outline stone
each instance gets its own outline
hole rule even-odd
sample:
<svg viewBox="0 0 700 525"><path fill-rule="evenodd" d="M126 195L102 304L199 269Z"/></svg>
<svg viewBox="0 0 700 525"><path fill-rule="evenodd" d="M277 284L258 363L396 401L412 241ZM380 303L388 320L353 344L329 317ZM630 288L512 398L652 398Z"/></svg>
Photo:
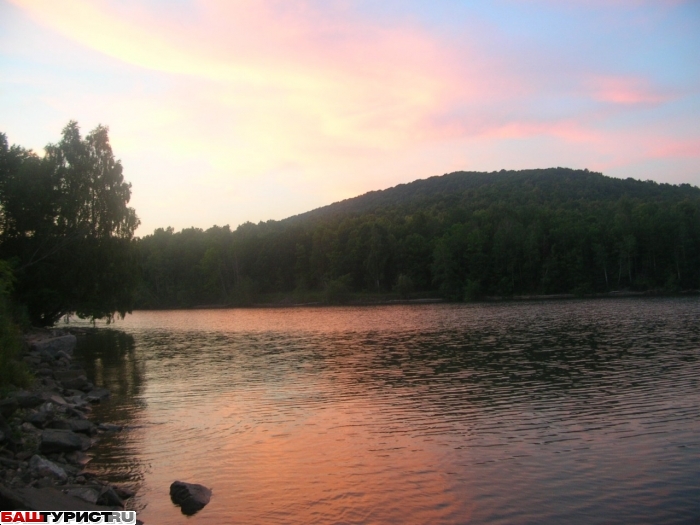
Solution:
<svg viewBox="0 0 700 525"><path fill-rule="evenodd" d="M33 408L38 406L44 403L44 399L38 395L27 392L19 392L14 396L20 408Z"/></svg>
<svg viewBox="0 0 700 525"><path fill-rule="evenodd" d="M11 452L16 452L20 444L20 442L15 439L12 433L12 430L7 423L4 417L0 413L0 431L3 435L3 439L0 442L4 444Z"/></svg>
<svg viewBox="0 0 700 525"><path fill-rule="evenodd" d="M14 413L19 407L18 400L14 397L9 397L0 401L0 413L3 417L7 418L11 417Z"/></svg>
<svg viewBox="0 0 700 525"><path fill-rule="evenodd" d="M109 486L105 486L102 490L96 503L101 505L112 506L116 506L123 507L124 503L113 488Z"/></svg>
<svg viewBox="0 0 700 525"><path fill-rule="evenodd" d="M59 379L64 388L70 390L82 390L87 387L90 383L84 375L80 375L80 376L63 379Z"/></svg>
<svg viewBox="0 0 700 525"><path fill-rule="evenodd" d="M28 422L24 422L20 427L23 431L29 434L34 434L36 433L40 430L32 424Z"/></svg>
<svg viewBox="0 0 700 525"><path fill-rule="evenodd" d="M29 467L36 476L41 477L51 477L57 479L65 480L67 477L65 470L48 460L37 455L33 455L29 462Z"/></svg>
<svg viewBox="0 0 700 525"><path fill-rule="evenodd" d="M100 493L100 491L93 487L78 487L80 488L75 488L68 491L67 495L79 498L83 500L92 504L97 504Z"/></svg>
<svg viewBox="0 0 700 525"><path fill-rule="evenodd" d="M87 420L77 420L57 419L49 423L48 427L54 429L69 430L76 433L88 434L92 434L95 426Z"/></svg>
<svg viewBox="0 0 700 525"><path fill-rule="evenodd" d="M35 413L30 415L26 419L27 422L33 424L36 428L43 429L53 418L53 414L47 411L39 411Z"/></svg>
<svg viewBox="0 0 700 525"><path fill-rule="evenodd" d="M63 350L59 350L56 354L55 358L59 359L63 358L69 361L73 358Z"/></svg>
<svg viewBox="0 0 700 525"><path fill-rule="evenodd" d="M86 450L90 445L89 439L83 437L69 430L55 429L45 429L41 435L41 443L40 448L43 453L64 452L68 452L76 450Z"/></svg>
<svg viewBox="0 0 700 525"><path fill-rule="evenodd" d="M58 386L56 382L52 379L47 377L45 377L41 379L41 383L46 389L53 390L57 390Z"/></svg>
<svg viewBox="0 0 700 525"><path fill-rule="evenodd" d="M55 358L58 353L62 352L69 356L73 354L77 341L76 336L69 334L61 336L35 341L31 345L30 349L33 351L38 351L41 355L45 352Z"/></svg>
<svg viewBox="0 0 700 525"><path fill-rule="evenodd" d="M116 493L122 500L129 499L135 496L135 492L127 487L121 486L113 486L113 488Z"/></svg>
<svg viewBox="0 0 700 525"><path fill-rule="evenodd" d="M61 382L66 389L81 390L88 385L88 381L86 376L82 375L72 379L68 379Z"/></svg>
<svg viewBox="0 0 700 525"><path fill-rule="evenodd" d="M80 410L77 409L73 407L66 407L66 414L72 417L74 417L80 419L87 419L87 415ZM89 409L91 407L88 406L84 407L80 407L83 408Z"/></svg>
<svg viewBox="0 0 700 525"><path fill-rule="evenodd" d="M120 426L115 424L107 423L100 423L97 428L105 432L117 432L121 431L123 427Z"/></svg>
<svg viewBox="0 0 700 525"><path fill-rule="evenodd" d="M46 401L54 404L58 406L62 406L64 407L69 406L69 403L60 395L56 393L46 392L41 395Z"/></svg>
<svg viewBox="0 0 700 525"><path fill-rule="evenodd" d="M65 370L56 371L54 374L55 379L61 382L65 385L67 381L75 380L81 377L85 378L86 374L84 370L80 369L69 369ZM65 387L68 388L73 388L71 387ZM87 381L87 379L84 380Z"/></svg>
<svg viewBox="0 0 700 525"><path fill-rule="evenodd" d="M76 451L65 454L65 459L69 462L82 468L90 462L92 458L88 455L81 451Z"/></svg>
<svg viewBox="0 0 700 525"><path fill-rule="evenodd" d="M110 391L106 389L98 387L96 387L87 393L87 400L93 403L99 403L104 400L108 399L110 396Z"/></svg>
<svg viewBox="0 0 700 525"><path fill-rule="evenodd" d="M174 481L170 487L170 496L173 503L180 506L182 513L188 515L193 515L209 503L212 494L211 490L199 484L194 484L178 481Z"/></svg>

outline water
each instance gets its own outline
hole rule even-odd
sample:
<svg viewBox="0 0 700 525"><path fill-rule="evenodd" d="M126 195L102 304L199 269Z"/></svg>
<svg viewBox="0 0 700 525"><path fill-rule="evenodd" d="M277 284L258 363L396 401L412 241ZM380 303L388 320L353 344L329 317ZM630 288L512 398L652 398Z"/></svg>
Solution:
<svg viewBox="0 0 700 525"><path fill-rule="evenodd" d="M571 301L509 304L138 312L115 325L120 331L87 337L78 350L97 382L113 389L113 401L95 409L95 418L126 425L129 429L101 442L91 467L139 489L131 505L147 524L316 524L425 524L700 523L700 299L690 298ZM213 487L212 503L192 518L185 518L169 500L168 487L176 478Z"/></svg>

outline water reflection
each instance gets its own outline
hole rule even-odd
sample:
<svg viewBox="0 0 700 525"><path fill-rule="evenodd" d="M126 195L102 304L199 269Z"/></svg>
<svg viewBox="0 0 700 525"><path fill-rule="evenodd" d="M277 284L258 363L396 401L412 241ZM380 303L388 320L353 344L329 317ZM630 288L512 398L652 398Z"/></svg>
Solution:
<svg viewBox="0 0 700 525"><path fill-rule="evenodd" d="M145 363L137 357L135 340L132 335L119 330L105 329L96 332L91 332L79 338L76 353L89 376L97 386L108 388L112 394L109 402L94 406L92 416L96 421L113 423L128 428L125 432L106 434L102 436L97 456L89 465L88 469L103 477L108 474L111 481L124 485L133 490L138 490L147 469L139 454L140 430L138 426L142 420L142 415L146 405L142 396L145 374Z"/></svg>
<svg viewBox="0 0 700 525"><path fill-rule="evenodd" d="M167 496L168 485L177 478L214 486L212 504L190 520L203 523L555 523L565 521L595 523L689 523L700 514L700 396L697 387L700 301L661 299L489 305L437 305L360 308L138 312L119 325L125 333L109 332L81 351L98 377L118 394L98 415L131 425L131 429L100 448L96 462L102 469L117 465L121 477L140 484L138 507L146 523L185 523Z"/></svg>

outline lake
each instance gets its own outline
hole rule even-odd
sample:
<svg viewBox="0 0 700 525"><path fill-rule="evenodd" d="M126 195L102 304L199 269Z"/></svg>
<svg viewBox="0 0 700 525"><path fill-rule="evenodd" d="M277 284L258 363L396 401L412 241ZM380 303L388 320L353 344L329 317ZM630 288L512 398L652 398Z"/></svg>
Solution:
<svg viewBox="0 0 700 525"><path fill-rule="evenodd" d="M127 426L125 431L103 439L89 468L139 489L130 505L147 524L423 524L700 523L700 298L645 298L485 304L166 311L140 311L80 343L77 354L97 383L113 390L112 401L95 407L94 418ZM212 503L189 519L170 503L168 489L175 479L213 487Z"/></svg>

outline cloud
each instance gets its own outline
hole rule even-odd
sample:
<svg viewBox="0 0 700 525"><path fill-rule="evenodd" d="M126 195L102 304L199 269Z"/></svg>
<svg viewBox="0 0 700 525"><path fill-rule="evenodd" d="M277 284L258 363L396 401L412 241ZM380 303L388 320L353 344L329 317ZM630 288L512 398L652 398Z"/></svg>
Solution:
<svg viewBox="0 0 700 525"><path fill-rule="evenodd" d="M589 93L596 100L608 103L624 105L656 105L671 100L671 96L651 87L648 81L642 78L614 76L616 77L597 77L593 78L588 81Z"/></svg>

